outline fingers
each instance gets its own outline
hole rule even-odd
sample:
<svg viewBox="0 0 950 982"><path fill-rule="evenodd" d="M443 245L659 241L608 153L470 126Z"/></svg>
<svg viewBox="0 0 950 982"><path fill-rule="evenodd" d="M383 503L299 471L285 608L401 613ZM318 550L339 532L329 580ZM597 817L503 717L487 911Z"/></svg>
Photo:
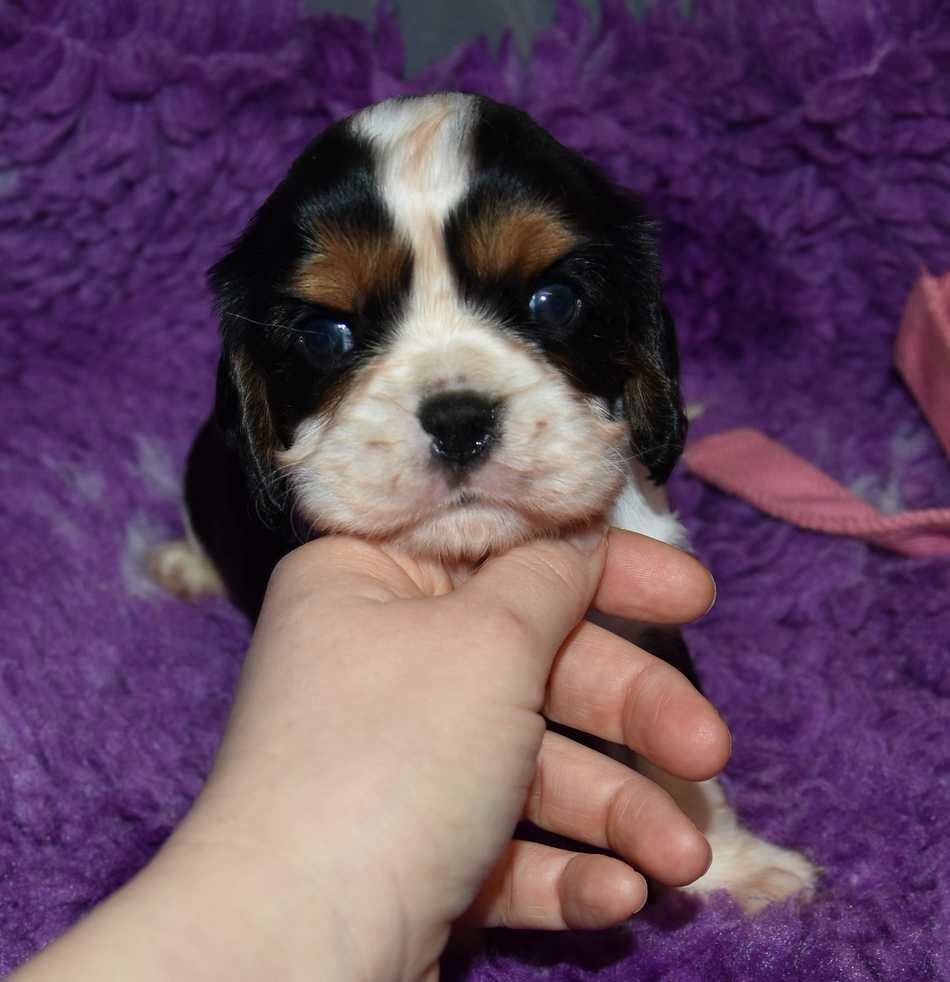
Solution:
<svg viewBox="0 0 950 982"><path fill-rule="evenodd" d="M708 611L715 599L715 584L710 574L697 560L681 550L645 536L612 528L609 535L609 547L602 580L593 605L602 612L650 624L684 624L696 619Z"/></svg>
<svg viewBox="0 0 950 982"><path fill-rule="evenodd" d="M616 853L622 859L657 880L671 886L681 886L698 879L708 868L711 854L707 840L682 812L668 793L648 778L617 761L550 730L545 735L538 761L536 776L526 803L525 818L547 831Z"/></svg>
<svg viewBox="0 0 950 982"><path fill-rule="evenodd" d="M537 654L552 657L567 635L589 608L603 571L606 551L604 533L598 529L588 537L538 541L516 548L501 556L491 558L447 599L454 605L470 610L474 608L498 617L498 625L509 638L520 638Z"/></svg>
<svg viewBox="0 0 950 982"><path fill-rule="evenodd" d="M633 865L668 885L683 885L703 875L712 856L705 838L679 810L672 798L654 783L624 765L551 731L546 733L539 758L537 774L526 803L525 817L548 831L617 853L620 858L562 850L532 842L512 841L464 919L476 925L529 929L602 929L619 923L638 911L646 900L646 882Z"/></svg>
<svg viewBox="0 0 950 982"><path fill-rule="evenodd" d="M554 721L631 748L671 774L690 780L703 780L716 775L726 765L731 749L730 732L713 706L678 671L634 645L585 620L575 630L557 655L549 677L544 714Z"/></svg>
<svg viewBox="0 0 950 982"><path fill-rule="evenodd" d="M570 852L530 842L515 841L510 844L496 869L483 886L477 899L465 917L465 921L479 926L553 930L574 929L602 929L622 922L642 907L646 900L647 888L643 877L621 861L601 855Z"/></svg>

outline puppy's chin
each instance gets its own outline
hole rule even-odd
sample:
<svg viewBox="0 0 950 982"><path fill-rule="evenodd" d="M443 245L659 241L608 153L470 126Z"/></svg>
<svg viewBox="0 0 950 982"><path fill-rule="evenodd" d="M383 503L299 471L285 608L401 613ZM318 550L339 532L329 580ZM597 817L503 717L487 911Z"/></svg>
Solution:
<svg viewBox="0 0 950 982"><path fill-rule="evenodd" d="M530 539L552 534L557 530L552 525L536 521L511 509L490 504L470 504L444 510L424 519L411 527L399 531L387 541L413 554L441 559L446 561L475 562L490 554L503 552Z"/></svg>
<svg viewBox="0 0 950 982"><path fill-rule="evenodd" d="M377 530L361 530L352 526L340 531L393 545L415 556L435 559L451 563L468 563L477 562L492 554L499 554L533 539L556 537L570 532L603 518L610 504L584 515L561 515L556 517L538 512L522 511L505 505L488 502L472 502L443 508L413 523L382 534Z"/></svg>

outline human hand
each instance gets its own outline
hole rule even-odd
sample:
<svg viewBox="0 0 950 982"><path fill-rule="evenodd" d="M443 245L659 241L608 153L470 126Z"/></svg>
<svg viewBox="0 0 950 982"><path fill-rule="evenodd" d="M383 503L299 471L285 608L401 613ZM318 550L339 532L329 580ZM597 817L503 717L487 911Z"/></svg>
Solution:
<svg viewBox="0 0 950 982"><path fill-rule="evenodd" d="M544 717L630 747L680 777L696 780L716 774L729 754L729 733L713 708L671 667L582 618L588 608L655 624L686 622L706 612L713 598L712 580L695 559L651 539L614 530L609 541L538 541L488 561L464 583L454 585L451 570L360 541L333 537L312 542L287 557L275 571L243 670L235 706L210 779L191 812L146 870L28 968L24 979L124 977L121 968L134 966L138 979L299 979L431 980L454 922L541 928L602 927L621 921L641 907L647 890L638 869L670 885L688 882L703 873L710 857L706 841L660 787L621 764L546 729ZM614 852L617 858L510 840L522 816L550 831Z"/></svg>
<svg viewBox="0 0 950 982"><path fill-rule="evenodd" d="M391 939L378 948L388 962L393 951L405 952L408 979L420 977L437 961L452 923L463 915L478 923L540 928L601 927L621 921L643 905L647 889L638 869L665 883L682 884L702 875L710 858L705 840L662 789L627 767L545 729L542 713L566 725L627 745L679 776L699 780L718 772L728 756L729 735L715 711L676 671L599 627L580 621L592 601L605 612L654 623L685 622L705 612L714 596L710 577L694 559L650 539L613 531L608 555L603 543L538 542L491 561L455 590L447 569L363 542L340 538L314 541L288 557L276 570L248 656L233 716L208 787L169 849L226 852L234 845L277 868L288 906L330 917L352 941L350 955L371 979L373 960L360 938ZM611 850L621 858L566 852L533 843L511 842L512 830L523 815L550 831ZM298 942L307 948L308 919Z"/></svg>

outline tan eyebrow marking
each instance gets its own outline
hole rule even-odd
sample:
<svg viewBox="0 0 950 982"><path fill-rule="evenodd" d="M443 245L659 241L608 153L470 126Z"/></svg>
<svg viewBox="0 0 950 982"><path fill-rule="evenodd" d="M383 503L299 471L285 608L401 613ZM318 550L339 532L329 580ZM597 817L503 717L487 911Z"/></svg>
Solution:
<svg viewBox="0 0 950 982"><path fill-rule="evenodd" d="M411 261L411 252L408 244L395 235L328 225L317 230L319 250L305 259L293 283L301 295L310 302L344 311L359 310L373 293L395 289L405 275Z"/></svg>
<svg viewBox="0 0 950 982"><path fill-rule="evenodd" d="M463 235L463 254L467 263L476 275L487 279L514 274L523 279L530 279L575 248L579 240L563 218L551 209L541 205L517 204L509 206L496 206L483 213Z"/></svg>

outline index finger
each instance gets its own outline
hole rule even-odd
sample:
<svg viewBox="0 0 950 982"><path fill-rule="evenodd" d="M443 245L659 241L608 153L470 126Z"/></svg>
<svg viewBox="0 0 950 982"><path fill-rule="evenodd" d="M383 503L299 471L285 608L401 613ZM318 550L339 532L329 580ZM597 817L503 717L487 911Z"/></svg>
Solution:
<svg viewBox="0 0 950 982"><path fill-rule="evenodd" d="M711 608L716 596L715 582L704 566L686 552L662 542L637 533L610 529L606 565L592 605L603 613L652 624L683 624L699 618Z"/></svg>

